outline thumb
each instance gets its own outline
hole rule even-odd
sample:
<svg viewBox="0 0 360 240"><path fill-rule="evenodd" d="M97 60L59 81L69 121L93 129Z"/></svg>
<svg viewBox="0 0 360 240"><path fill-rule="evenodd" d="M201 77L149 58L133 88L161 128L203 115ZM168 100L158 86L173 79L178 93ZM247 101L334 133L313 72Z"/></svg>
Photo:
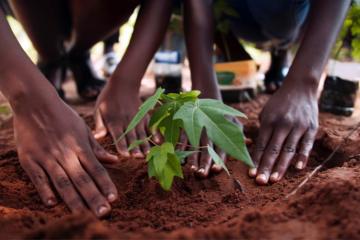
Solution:
<svg viewBox="0 0 360 240"><path fill-rule="evenodd" d="M108 152L90 135L89 137L90 145L91 146L96 157L100 162L105 163L115 163L119 160L117 156Z"/></svg>
<svg viewBox="0 0 360 240"><path fill-rule="evenodd" d="M95 121L95 130L93 131L93 135L95 139L99 139L105 137L107 135L107 131L108 132L103 120L99 109L95 111L94 119Z"/></svg>

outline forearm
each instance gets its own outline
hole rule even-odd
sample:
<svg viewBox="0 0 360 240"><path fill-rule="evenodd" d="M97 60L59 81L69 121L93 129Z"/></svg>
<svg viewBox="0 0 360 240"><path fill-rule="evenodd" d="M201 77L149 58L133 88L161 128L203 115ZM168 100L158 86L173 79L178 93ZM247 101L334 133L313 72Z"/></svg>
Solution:
<svg viewBox="0 0 360 240"><path fill-rule="evenodd" d="M122 60L110 80L112 85L116 87L117 86L123 88L138 90L143 76L144 75L148 65L162 41L164 36L170 19L172 7L172 1L166 0L146 0L140 9L139 13L129 45Z"/></svg>
<svg viewBox="0 0 360 240"><path fill-rule="evenodd" d="M289 85L298 84L298 86L305 86L305 89L309 90L314 93L317 91L321 75L328 60L332 48L335 42L350 4L350 0L337 0L331 1L331 5L328 0L311 0L311 8L308 23L305 34L288 76L289 81L285 80L285 85Z"/></svg>
<svg viewBox="0 0 360 240"><path fill-rule="evenodd" d="M184 0L184 24L186 43L190 66L192 83L193 89L202 89L206 88L207 92L202 92L202 97L220 98L220 94L218 88L212 61L214 30L214 20L212 6L212 0Z"/></svg>
<svg viewBox="0 0 360 240"><path fill-rule="evenodd" d="M54 91L50 84L46 80L23 51L12 32L2 12L0 10L0 37L1 41L0 48L0 90L9 101L14 111L20 110L23 102L28 102L29 99L35 100L36 95L41 95L45 92L50 94Z"/></svg>

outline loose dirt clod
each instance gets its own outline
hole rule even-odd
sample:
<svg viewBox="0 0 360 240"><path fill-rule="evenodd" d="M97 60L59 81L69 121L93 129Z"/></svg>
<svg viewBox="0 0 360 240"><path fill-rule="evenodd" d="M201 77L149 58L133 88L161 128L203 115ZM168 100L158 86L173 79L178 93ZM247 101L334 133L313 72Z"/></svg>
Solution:
<svg viewBox="0 0 360 240"><path fill-rule="evenodd" d="M286 198L289 198L291 196L296 194L308 181L328 163L337 152L343 145L349 137L353 134L359 129L360 125L360 123L358 123L349 133L349 134L344 137L340 144L336 146L336 147L330 155L318 166L311 172L309 174L293 191L286 196Z"/></svg>

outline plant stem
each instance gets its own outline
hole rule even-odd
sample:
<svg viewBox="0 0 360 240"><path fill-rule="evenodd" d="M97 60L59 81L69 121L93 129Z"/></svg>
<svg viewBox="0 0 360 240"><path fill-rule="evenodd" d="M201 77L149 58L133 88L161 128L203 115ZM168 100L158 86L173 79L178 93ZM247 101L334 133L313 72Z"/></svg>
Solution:
<svg viewBox="0 0 360 240"><path fill-rule="evenodd" d="M152 135L148 137L147 140L151 143L156 146L160 146L151 139Z"/></svg>
<svg viewBox="0 0 360 240"><path fill-rule="evenodd" d="M358 123L343 139L336 147L330 155L307 176L296 188L285 197L286 199L296 194L298 190L300 190L316 173L325 166L326 163L330 161L335 154L343 145L346 141L355 131L359 129L360 125L360 123Z"/></svg>
<svg viewBox="0 0 360 240"><path fill-rule="evenodd" d="M203 146L195 147L191 145L185 144L179 142L175 145L180 145L193 148L196 149L202 149L207 148L207 146Z"/></svg>

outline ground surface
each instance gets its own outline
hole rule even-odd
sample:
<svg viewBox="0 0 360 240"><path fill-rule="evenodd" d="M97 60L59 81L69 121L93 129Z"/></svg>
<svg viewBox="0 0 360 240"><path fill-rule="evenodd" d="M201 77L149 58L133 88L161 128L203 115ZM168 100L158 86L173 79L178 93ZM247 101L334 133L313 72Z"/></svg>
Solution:
<svg viewBox="0 0 360 240"><path fill-rule="evenodd" d="M90 215L72 216L62 203L51 210L43 206L31 182L19 165L13 139L11 123L3 124L0 131L0 237L15 236L29 238L125 238L224 239L242 238L251 239L326 239L330 238L351 239L360 239L360 151L358 147L360 139L360 131L354 134L341 149L329 166L315 177L297 194L289 199L284 198L308 173L322 161L356 123L357 117L344 119L323 113L321 117L321 127L309 166L302 172L290 171L284 180L277 184L261 187L256 186L246 175L246 168L240 163L232 160L228 164L233 176L243 184L244 193L223 173L205 180L197 180L185 169L185 180L176 180L171 192L163 192L156 182L148 179L144 160L123 159L121 164L108 168L120 192L120 199L115 203L110 217L100 221ZM236 106L247 114L249 119L244 125L248 137L255 138L258 127L257 116L267 97L261 96L257 100ZM91 105L76 107L91 126ZM113 151L110 141L106 139L101 143L108 149Z"/></svg>

